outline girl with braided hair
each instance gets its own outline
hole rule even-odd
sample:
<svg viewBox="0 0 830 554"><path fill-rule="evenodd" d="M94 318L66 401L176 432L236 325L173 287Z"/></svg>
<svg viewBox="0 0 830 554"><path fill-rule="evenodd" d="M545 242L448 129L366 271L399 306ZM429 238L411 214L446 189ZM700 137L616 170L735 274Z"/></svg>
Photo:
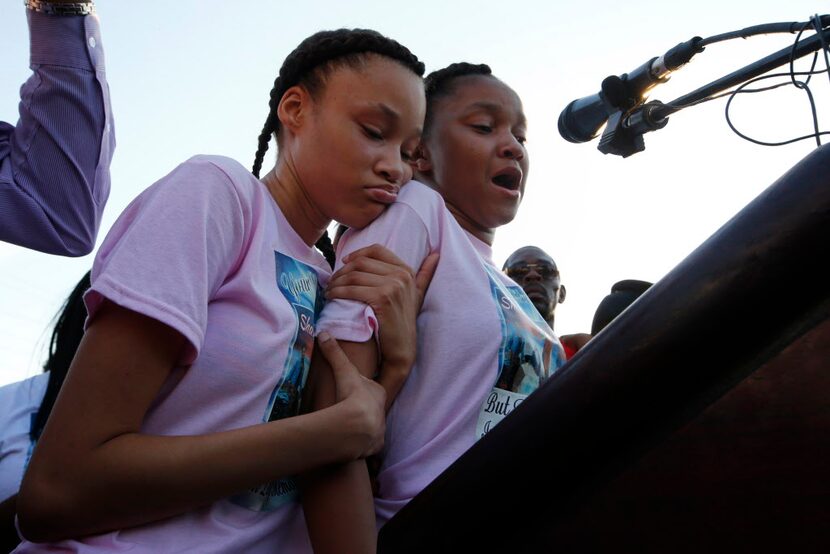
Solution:
<svg viewBox="0 0 830 554"><path fill-rule="evenodd" d="M387 435L374 485L374 505L364 462L320 474L304 491L303 500L309 532L316 552L357 552L342 539L348 536L342 529L366 528L367 512L375 516L379 527L513 410L566 360L561 345L522 290L493 264L491 247L497 228L513 220L523 197L528 170L528 157L525 145L526 121L518 94L491 74L489 66L462 63L434 72L426 78L427 111L422 139L414 165L417 180L405 186L396 203L365 229L345 231L338 243L338 256L346 256L328 286L339 294L373 283L371 260L349 258L349 254L372 242L385 245L414 268L431 252L439 252L441 259L417 319L417 358L387 415ZM360 361L359 348L375 351L369 340L375 324L364 306L335 299L325 306L318 326L337 338L350 342L350 356ZM331 375L322 368L326 360L316 358L311 365L318 381ZM499 378L521 370L526 379ZM317 395L318 407L326 405L324 394ZM329 402L335 398L329 384ZM544 471L544 461L540 460L539 471Z"/></svg>
<svg viewBox="0 0 830 554"><path fill-rule="evenodd" d="M19 529L29 540L52 543L48 551L109 552L302 552L310 549L293 476L323 465L360 459L377 451L383 439L385 397L381 386L361 376L336 342L323 333L318 346L334 368L335 400L331 408L294 417L299 411L330 266L313 247L333 219L361 229L390 205L413 172L407 162L417 146L424 118L423 65L404 47L372 30L342 30L317 33L301 43L286 59L271 93L269 114L261 134L252 174L233 160L216 156L195 156L140 194L120 217L98 251L86 300L89 326L33 456L18 499ZM423 290L428 271L415 278L397 257L372 249L377 285L361 293L360 299L380 298L385 334L379 345L384 356L381 375L408 370L400 343L412 342L418 298L413 281ZM270 137L280 146L275 167L258 179ZM45 551L47 546L24 541L17 552Z"/></svg>

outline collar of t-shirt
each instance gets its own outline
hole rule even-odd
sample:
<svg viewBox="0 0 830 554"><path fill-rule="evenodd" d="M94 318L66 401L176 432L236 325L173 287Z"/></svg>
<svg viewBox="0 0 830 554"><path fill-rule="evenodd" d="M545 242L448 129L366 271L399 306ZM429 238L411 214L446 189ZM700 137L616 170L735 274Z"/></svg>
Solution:
<svg viewBox="0 0 830 554"><path fill-rule="evenodd" d="M469 232L465 230L465 232L472 245L479 255L489 264L495 266L495 265L492 259L492 247L488 244L482 241Z"/></svg>

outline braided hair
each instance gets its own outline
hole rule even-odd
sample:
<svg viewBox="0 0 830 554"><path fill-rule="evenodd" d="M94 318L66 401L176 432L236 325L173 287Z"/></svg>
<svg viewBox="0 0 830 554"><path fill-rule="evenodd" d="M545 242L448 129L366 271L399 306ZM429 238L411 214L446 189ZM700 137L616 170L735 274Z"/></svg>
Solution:
<svg viewBox="0 0 830 554"><path fill-rule="evenodd" d="M426 112L423 135L424 137L428 136L434 113L434 105L437 100L454 92L453 82L460 77L477 75L484 76L492 76L491 68L485 64L472 64L465 62L460 62L432 72L425 78Z"/></svg>
<svg viewBox="0 0 830 554"><path fill-rule="evenodd" d="M54 404L84 333L84 323L87 316L87 312L83 300L83 295L90 287L90 275L88 271L76 285L66 301L57 319L50 341L48 358L44 366L44 371L49 371L49 379L44 397L30 429L30 437L33 442L37 442L51 413Z"/></svg>
<svg viewBox="0 0 830 554"><path fill-rule="evenodd" d="M321 31L305 39L285 59L270 93L269 112L259 137L252 172L258 178L272 134L280 144L280 123L277 113L278 106L285 92L292 86L302 85L314 99L323 88L326 77L333 71L341 67L359 68L365 63L367 54L376 54L396 61L420 77L424 72L424 64L405 47L373 30L363 29L341 29L330 31ZM335 264L335 253L327 231L315 245L324 255L331 266Z"/></svg>

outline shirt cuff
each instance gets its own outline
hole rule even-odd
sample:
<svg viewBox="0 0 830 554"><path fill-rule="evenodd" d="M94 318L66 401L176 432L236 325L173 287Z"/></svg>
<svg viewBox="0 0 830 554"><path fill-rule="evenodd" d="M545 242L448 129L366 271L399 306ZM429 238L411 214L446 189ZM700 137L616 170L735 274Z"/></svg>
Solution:
<svg viewBox="0 0 830 554"><path fill-rule="evenodd" d="M30 33L30 65L49 65L69 67L91 71L103 70L104 66L103 48L100 33L100 25L96 15L78 16L60 16L50 15L26 9Z"/></svg>
<svg viewBox="0 0 830 554"><path fill-rule="evenodd" d="M335 317L326 317L325 310L315 329L315 337L325 330L336 339L354 342L366 342L374 336L378 339L379 325L376 315L370 306L354 301L334 300L338 308L351 307L355 310L351 312L340 310Z"/></svg>

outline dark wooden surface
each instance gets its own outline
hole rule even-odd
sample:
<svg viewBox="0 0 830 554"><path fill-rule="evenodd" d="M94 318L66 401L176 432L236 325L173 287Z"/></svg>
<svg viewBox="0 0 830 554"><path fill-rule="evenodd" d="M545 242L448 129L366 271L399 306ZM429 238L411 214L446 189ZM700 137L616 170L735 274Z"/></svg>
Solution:
<svg viewBox="0 0 830 554"><path fill-rule="evenodd" d="M733 552L830 553L830 320L824 321L744 380L688 424L625 471L608 486L569 513L558 524L545 528L538 540L525 548L527 552L646 552L663 553Z"/></svg>

